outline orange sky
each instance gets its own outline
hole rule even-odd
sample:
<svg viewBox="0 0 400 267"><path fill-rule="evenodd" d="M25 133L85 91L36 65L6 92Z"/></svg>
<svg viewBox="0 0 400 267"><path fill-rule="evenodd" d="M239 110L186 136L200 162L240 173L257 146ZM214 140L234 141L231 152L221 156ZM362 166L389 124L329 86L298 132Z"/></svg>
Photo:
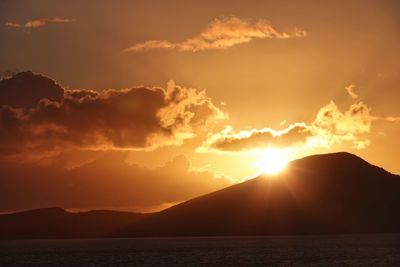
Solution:
<svg viewBox="0 0 400 267"><path fill-rule="evenodd" d="M260 158L268 159L271 149L281 151L290 159L317 153L349 151L394 173L399 173L400 123L400 53L398 47L400 39L399 2L395 1L256 1L38 1L0 1L0 72L3 78L0 84L0 180L6 189L0 196L0 212L46 206L59 206L75 209L110 208L149 211L182 201L252 177L260 173ZM16 73L27 70L34 72L10 77Z"/></svg>

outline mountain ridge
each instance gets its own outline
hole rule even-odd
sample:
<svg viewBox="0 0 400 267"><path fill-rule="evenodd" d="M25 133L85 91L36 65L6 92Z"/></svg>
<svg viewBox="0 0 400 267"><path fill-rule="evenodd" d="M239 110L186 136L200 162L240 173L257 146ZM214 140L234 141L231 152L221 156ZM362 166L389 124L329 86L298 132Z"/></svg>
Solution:
<svg viewBox="0 0 400 267"><path fill-rule="evenodd" d="M128 237L151 236L205 236L228 235L269 235L363 233L400 232L400 216L396 210L400 210L400 176L392 174L379 167L373 165L359 157L346 152L310 156L290 162L286 171L274 177L262 176L186 201L161 211L147 214L139 214L124 212L103 211L101 216L98 211L73 214L59 208L48 209L59 217L68 217L69 219L55 221L63 225L62 229L69 229L69 233L45 232L40 235L28 235L32 228L22 228L24 231L13 228L5 236L4 215L14 219L14 223L18 224L18 214L0 215L0 238L63 238L67 236L75 238L84 237ZM85 235L84 230L97 225L103 225ZM46 211L45 209L38 209L35 214ZM70 224L83 230L75 230ZM118 223L114 223L118 217Z"/></svg>
<svg viewBox="0 0 400 267"><path fill-rule="evenodd" d="M85 212L70 212L62 208L56 207L42 208L0 215L0 239L24 239L83 238L96 238L107 237L117 230L126 228L133 223L147 216L147 214L106 210L93 210Z"/></svg>
<svg viewBox="0 0 400 267"><path fill-rule="evenodd" d="M275 177L262 176L176 205L151 216L146 221L140 222L133 227L131 232L127 231L122 235L173 235L231 235L278 234L311 234L400 231L400 217L396 216L396 223L390 224L391 213L380 214L381 210L377 210L377 215L382 216L383 224L371 214L365 211L365 205L378 209L377 205L372 202L378 200L374 194L375 189L381 189L385 192L382 197L389 203L393 198L400 201L400 181L400 176L394 175L382 169L371 164L359 157L346 152L339 152L305 157L291 162L285 172ZM369 217L373 224L367 225L361 222ZM393 213L400 206L391 207ZM385 185L381 188L380 182L391 185ZM212 216L212 220L206 221L208 216ZM342 203L340 198L346 198ZM265 203L268 197L269 204Z"/></svg>

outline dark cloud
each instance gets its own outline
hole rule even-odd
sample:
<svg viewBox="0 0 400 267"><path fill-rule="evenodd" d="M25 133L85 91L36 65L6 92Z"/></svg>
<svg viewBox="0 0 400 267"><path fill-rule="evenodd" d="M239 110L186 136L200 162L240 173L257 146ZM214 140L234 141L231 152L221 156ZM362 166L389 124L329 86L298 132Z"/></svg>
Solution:
<svg viewBox="0 0 400 267"><path fill-rule="evenodd" d="M77 209L99 209L103 208L142 211L157 209L226 187L231 184L231 180L224 178L215 178L213 173L194 171L190 170L190 163L186 157L178 156L163 166L155 169L150 169L125 163L125 153L107 152L100 155L97 159L71 169L66 169L64 160L53 159L53 163L46 165L10 162L0 162L0 212L54 206Z"/></svg>
<svg viewBox="0 0 400 267"><path fill-rule="evenodd" d="M224 113L217 108L206 95L204 91L177 86L171 80L166 89L158 88L137 87L128 89L96 91L90 90L65 90L49 78L29 72L23 72L1 82L1 91L3 95L1 105L0 135L4 138L0 146L1 152L18 153L22 151L36 151L40 152L75 147L83 149L105 150L110 149L153 149L160 146L169 145L180 145L185 139L193 137L199 129L204 129L210 122L224 117Z"/></svg>
<svg viewBox="0 0 400 267"><path fill-rule="evenodd" d="M34 74L30 71L27 71L16 74L10 78L7 78L0 80L0 105L8 105L14 108L31 108L36 106L41 99L47 99L53 101L61 101L63 97L64 92L63 88L54 81L42 75Z"/></svg>
<svg viewBox="0 0 400 267"><path fill-rule="evenodd" d="M0 106L0 141L1 139L0 148L0 155L5 154L15 153L19 147L17 143L18 139L21 134L21 122L18 113L9 106Z"/></svg>

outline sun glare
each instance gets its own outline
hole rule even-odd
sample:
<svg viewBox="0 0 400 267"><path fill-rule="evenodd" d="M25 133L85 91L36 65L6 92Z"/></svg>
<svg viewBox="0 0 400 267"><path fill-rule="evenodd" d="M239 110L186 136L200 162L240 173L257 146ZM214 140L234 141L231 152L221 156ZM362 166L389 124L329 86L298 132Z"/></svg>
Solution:
<svg viewBox="0 0 400 267"><path fill-rule="evenodd" d="M270 175L274 175L280 173L285 170L290 160L289 153L288 151L280 149L271 149L273 148L262 151L258 156L258 159L254 165L258 168L259 172L262 173Z"/></svg>

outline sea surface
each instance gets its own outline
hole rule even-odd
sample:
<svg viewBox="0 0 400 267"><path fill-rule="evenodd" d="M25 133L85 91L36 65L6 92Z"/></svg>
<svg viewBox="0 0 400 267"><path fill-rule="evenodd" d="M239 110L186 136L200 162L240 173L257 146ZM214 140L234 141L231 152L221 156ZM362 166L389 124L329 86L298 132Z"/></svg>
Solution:
<svg viewBox="0 0 400 267"><path fill-rule="evenodd" d="M325 236L289 236L247 237L206 237L184 238L147 238L113 239L32 240L0 241L0 266L121 266L342 266L400 266L400 235L387 234L383 235L347 235Z"/></svg>

